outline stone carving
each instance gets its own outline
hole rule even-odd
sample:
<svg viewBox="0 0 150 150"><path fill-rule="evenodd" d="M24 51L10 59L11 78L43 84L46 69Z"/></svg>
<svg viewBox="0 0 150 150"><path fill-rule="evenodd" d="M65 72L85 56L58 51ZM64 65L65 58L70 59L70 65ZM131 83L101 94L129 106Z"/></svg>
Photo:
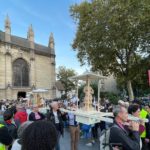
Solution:
<svg viewBox="0 0 150 150"><path fill-rule="evenodd" d="M92 109L92 94L94 94L94 91L91 86L85 86L83 90L83 91L85 94L84 100L85 110L87 110L87 111Z"/></svg>

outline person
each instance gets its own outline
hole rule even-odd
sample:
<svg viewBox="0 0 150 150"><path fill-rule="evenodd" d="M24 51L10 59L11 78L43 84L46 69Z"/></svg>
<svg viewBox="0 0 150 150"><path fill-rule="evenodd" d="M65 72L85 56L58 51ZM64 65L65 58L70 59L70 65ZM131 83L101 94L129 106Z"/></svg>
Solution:
<svg viewBox="0 0 150 150"><path fill-rule="evenodd" d="M119 100L118 103L118 105L123 106L127 108L129 107L129 102L124 102L123 100Z"/></svg>
<svg viewBox="0 0 150 150"><path fill-rule="evenodd" d="M28 116L26 111L24 107L21 105L17 105L16 108L17 112L15 113L14 118L15 123L17 126L18 127L23 123L27 121Z"/></svg>
<svg viewBox="0 0 150 150"><path fill-rule="evenodd" d="M31 121L27 121L22 124L21 125L18 130L17 135L18 133L18 137L14 142L12 146L11 150L21 150L22 141L22 137L23 133L28 126L32 123L34 122Z"/></svg>
<svg viewBox="0 0 150 150"><path fill-rule="evenodd" d="M63 115L61 112L60 113L58 102L54 101L51 103L51 109L50 111L47 115L47 120L51 121L55 126L57 130L58 138L57 144L55 148L56 150L60 150L59 139L60 141L60 135L63 135L64 131Z"/></svg>
<svg viewBox="0 0 150 150"><path fill-rule="evenodd" d="M143 145L142 150L147 150L148 149L148 145L150 141L149 139L150 137L150 126L149 122L144 124L145 128L145 130L141 133L140 137L141 135L142 143ZM146 110L145 106L143 106L142 108L141 106L140 117L140 118L145 119L149 119L149 115L147 111Z"/></svg>
<svg viewBox="0 0 150 150"><path fill-rule="evenodd" d="M13 140L15 140L17 137L17 126L12 122L13 120L13 112L9 109L8 109L4 112L3 116L4 124L7 128L9 133ZM11 150L12 145L11 144L8 148L8 150Z"/></svg>
<svg viewBox="0 0 150 150"><path fill-rule="evenodd" d="M29 120L32 121L36 121L45 119L45 118L44 114L40 113L39 110L38 105L36 104L34 105L33 106L33 113L32 111L29 115Z"/></svg>
<svg viewBox="0 0 150 150"><path fill-rule="evenodd" d="M121 106L117 105L113 110L114 117L115 117L114 121L114 125L111 127L110 131L110 135L109 142L111 147L120 148L123 150L140 150L140 142L139 127L139 123L132 121L131 120L130 125L131 129L129 134L129 131L125 129L124 124L124 123L128 121L128 114L127 109L123 106Z"/></svg>
<svg viewBox="0 0 150 150"><path fill-rule="evenodd" d="M17 137L17 126L12 122L13 120L13 112L12 111L8 109L8 110L5 111L3 115L4 124L8 129L9 133L13 139L16 139Z"/></svg>
<svg viewBox="0 0 150 150"><path fill-rule="evenodd" d="M149 128L148 131L149 131L146 135L149 140L148 146L150 150L150 104L148 104L145 108L148 113L149 118L148 119L149 121L147 125L147 128Z"/></svg>
<svg viewBox="0 0 150 150"><path fill-rule="evenodd" d="M6 107L4 103L2 103L1 110L4 111L6 110Z"/></svg>
<svg viewBox="0 0 150 150"><path fill-rule="evenodd" d="M139 118L140 118L140 108L138 104L131 104L128 108L128 113L133 116ZM145 129L145 124L142 120L141 118L141 121L138 123L140 123L139 130L140 136L142 134Z"/></svg>
<svg viewBox="0 0 150 150"><path fill-rule="evenodd" d="M8 131L7 127L6 127L2 124L0 124L0 150L7 150L7 146L11 145L13 140Z"/></svg>
<svg viewBox="0 0 150 150"><path fill-rule="evenodd" d="M80 133L80 130L79 125L76 121L76 116L72 113L68 113L69 122L69 126L71 139L71 150L78 150L78 145ZM72 110L75 111L76 109L76 105L74 104L72 104Z"/></svg>
<svg viewBox="0 0 150 150"><path fill-rule="evenodd" d="M150 104L147 104L145 107L145 109L150 116Z"/></svg>
<svg viewBox="0 0 150 150"><path fill-rule="evenodd" d="M3 111L0 110L0 122L3 122Z"/></svg>
<svg viewBox="0 0 150 150"><path fill-rule="evenodd" d="M54 150L54 148L57 142L57 132L55 127L51 122L47 121L35 121L27 127L23 133L22 140L22 150Z"/></svg>

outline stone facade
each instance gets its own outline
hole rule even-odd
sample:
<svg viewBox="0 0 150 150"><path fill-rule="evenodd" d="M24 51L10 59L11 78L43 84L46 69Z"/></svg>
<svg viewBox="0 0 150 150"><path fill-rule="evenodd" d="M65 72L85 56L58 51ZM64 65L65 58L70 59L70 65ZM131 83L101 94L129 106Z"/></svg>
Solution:
<svg viewBox="0 0 150 150"><path fill-rule="evenodd" d="M56 97L55 84L55 76L56 78L55 69L55 58L54 41L52 33L50 36L49 42L47 47L42 45L40 45L34 42L34 34L32 26L30 26L27 34L27 38L23 38L11 35L11 30L9 17L7 16L6 20L5 21L5 32L0 31L0 99L17 99L18 93L20 92L24 92L24 93L32 91L34 89L46 89L49 91L43 96L46 98L51 99ZM14 71L13 64L17 59L21 59L23 60L27 63L29 74L29 85L27 86L14 86Z"/></svg>

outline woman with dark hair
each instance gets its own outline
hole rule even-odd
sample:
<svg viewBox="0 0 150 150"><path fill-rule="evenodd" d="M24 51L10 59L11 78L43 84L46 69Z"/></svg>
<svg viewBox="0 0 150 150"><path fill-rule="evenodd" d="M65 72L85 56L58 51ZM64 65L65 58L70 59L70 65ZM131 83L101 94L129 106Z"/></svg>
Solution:
<svg viewBox="0 0 150 150"><path fill-rule="evenodd" d="M51 122L47 121L37 121L29 125L23 133L22 142L22 150L54 150L55 145L56 147L57 139L57 133L55 127Z"/></svg>
<svg viewBox="0 0 150 150"><path fill-rule="evenodd" d="M128 113L134 116L139 118L140 116L140 108L138 104L133 104L129 106L128 109Z"/></svg>
<svg viewBox="0 0 150 150"><path fill-rule="evenodd" d="M140 118L140 110L141 112L140 107L138 104L131 104L128 108L128 112L129 114L134 116L135 117ZM141 118L141 121L138 123L140 123L139 128L139 134L142 135L142 133L146 130L144 120L143 122ZM144 141L141 137L142 143L140 140L140 147L142 147L142 150L145 150L144 146L145 147Z"/></svg>
<svg viewBox="0 0 150 150"><path fill-rule="evenodd" d="M128 111L129 114L134 116L135 117L140 118L140 106L137 104L133 104L129 106ZM143 123L141 119L139 130L139 133L142 134L142 133L145 129L144 125L144 121Z"/></svg>

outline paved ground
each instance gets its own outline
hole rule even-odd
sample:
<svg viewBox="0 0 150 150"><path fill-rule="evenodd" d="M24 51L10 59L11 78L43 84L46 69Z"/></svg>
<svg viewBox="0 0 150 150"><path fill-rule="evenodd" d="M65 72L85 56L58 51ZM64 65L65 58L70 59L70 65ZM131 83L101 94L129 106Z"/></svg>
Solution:
<svg viewBox="0 0 150 150"><path fill-rule="evenodd" d="M70 135L68 129L67 130L66 128L65 133L63 138L61 138L60 143L61 150L71 150L70 147ZM84 139L80 139L79 146L79 150L99 150L99 145L97 141L93 146L89 147L85 145L87 142L88 141Z"/></svg>

